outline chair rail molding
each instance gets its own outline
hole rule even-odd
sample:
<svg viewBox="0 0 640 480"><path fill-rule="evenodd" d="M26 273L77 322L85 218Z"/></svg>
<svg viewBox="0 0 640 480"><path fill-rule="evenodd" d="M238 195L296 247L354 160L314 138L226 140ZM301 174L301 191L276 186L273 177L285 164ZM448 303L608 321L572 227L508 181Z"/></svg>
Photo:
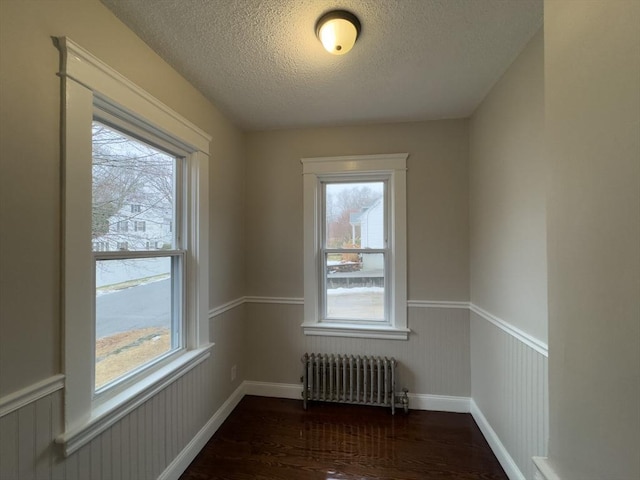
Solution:
<svg viewBox="0 0 640 480"><path fill-rule="evenodd" d="M0 418L11 413L56 391L64 388L65 375L61 374L57 374L28 386L13 393L0 397Z"/></svg>
<svg viewBox="0 0 640 480"><path fill-rule="evenodd" d="M548 345L545 343L514 326L504 320L497 317L483 309L472 303L470 303L469 308L471 312L475 313L481 317L533 349L548 358Z"/></svg>

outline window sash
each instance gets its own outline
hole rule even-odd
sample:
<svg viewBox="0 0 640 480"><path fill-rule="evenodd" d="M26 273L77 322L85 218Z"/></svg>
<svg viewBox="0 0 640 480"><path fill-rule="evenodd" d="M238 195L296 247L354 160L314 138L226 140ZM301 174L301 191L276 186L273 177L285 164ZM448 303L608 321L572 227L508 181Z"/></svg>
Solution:
<svg viewBox="0 0 640 480"><path fill-rule="evenodd" d="M182 238L184 221L182 217L186 215L185 207L186 203L184 183L186 178L185 170L187 165L188 152L181 145L169 141L158 132L145 125L141 124L139 120L119 110L116 106L96 97L94 101L93 120L115 130L122 135L145 144L164 152L175 159L173 186L174 197L171 221L169 231L173 237L173 245L175 249L182 249L186 240ZM128 232L130 230L137 231L134 224L132 229L128 228L128 219L118 222L117 227L118 231ZM119 230L121 222L126 222L126 229ZM135 218L130 219L135 223Z"/></svg>
<svg viewBox="0 0 640 480"><path fill-rule="evenodd" d="M337 250L327 248L327 241L328 237L327 226L327 185L334 185L360 184L373 183L383 183L383 191L383 249L388 250L392 247L389 242L390 216L390 205L389 174L384 174L343 173L339 174L327 175L318 177L320 193L318 219L319 224L316 228L319 235L319 241L320 249L333 250ZM357 250L357 248L353 248L352 250Z"/></svg>
<svg viewBox="0 0 640 480"><path fill-rule="evenodd" d="M319 207L316 230L319 236L318 241L318 271L319 277L317 282L318 292L318 324L345 323L357 325L391 325L391 289L389 284L391 276L391 264L390 260L392 248L388 233L390 228L390 191L389 186L390 174L364 173L358 173L345 173L319 176ZM383 273L384 291L383 298L384 306L382 319L368 319L328 317L328 302L327 283L328 279L327 258L328 254L383 254ZM368 183L383 183L383 248L327 248L328 237L327 230L327 186L332 185L364 184Z"/></svg>
<svg viewBox="0 0 640 480"><path fill-rule="evenodd" d="M171 258L171 284L172 298L171 325L171 346L169 351L137 367L108 383L96 389L96 334L93 339L93 402L104 401L137 382L148 372L170 362L183 351L186 345L186 283L185 279L186 251L184 247L187 238L183 231L186 201L183 197L186 191L183 187L186 164L186 153L177 146L157 136L155 131L146 126L138 125L135 119L130 118L118 111L115 106L94 98L93 121L103 124L121 135L166 153L174 159L173 180L172 224L178 228L171 228L173 248L166 250L121 250L102 252L93 252L93 290L94 294L93 325L97 327L97 319L95 303L96 287L95 283L96 277L95 272L98 262L108 260L144 259L149 258ZM117 221L118 232L140 232L137 227L139 220L134 218ZM121 225L129 226L129 219L132 223L131 228L120 230Z"/></svg>
<svg viewBox="0 0 640 480"><path fill-rule="evenodd" d="M388 284L390 276L389 264L390 253L384 249L378 249L374 250L370 249L341 249L337 250L333 249L331 251L325 250L321 250L321 262L319 270L320 278L318 283L319 287L319 323L347 323L367 325L373 325L390 324L390 294L391 290ZM383 286L383 318L379 319L374 319L334 316L330 317L328 313L328 293L329 267L327 264L327 256L333 253L339 253L352 254L356 253L373 254L379 254L383 255Z"/></svg>
<svg viewBox="0 0 640 480"><path fill-rule="evenodd" d="M171 343L168 351L132 369L111 381L97 388L95 387L96 349L97 336L94 334L94 382L94 401L100 401L103 397L108 398L113 396L113 392L134 384L142 374L155 367L169 362L182 352L186 348L185 337L185 319L186 311L184 281L185 277L185 265L186 251L175 251L151 252L111 252L94 254L94 273L93 278L95 283L96 276L95 272L98 262L105 261L136 259L169 258L171 262L170 270L171 276L171 293L172 299L171 322L170 327ZM96 309L94 305L94 325L96 325ZM94 291L97 291L96 286L94 282Z"/></svg>

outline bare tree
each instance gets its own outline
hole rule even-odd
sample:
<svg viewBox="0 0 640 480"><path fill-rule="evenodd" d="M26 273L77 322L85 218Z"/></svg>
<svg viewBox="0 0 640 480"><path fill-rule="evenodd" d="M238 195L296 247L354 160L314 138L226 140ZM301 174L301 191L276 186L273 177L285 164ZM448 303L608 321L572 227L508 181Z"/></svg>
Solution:
<svg viewBox="0 0 640 480"><path fill-rule="evenodd" d="M136 226L149 222L161 224L172 221L175 158L170 155L140 141L130 138L110 127L94 122L93 131L93 189L93 209L92 238L111 243L126 245L140 239L140 235L135 234Z"/></svg>
<svg viewBox="0 0 640 480"><path fill-rule="evenodd" d="M377 182L370 184L366 183L340 184L329 185L326 197L327 221L328 236L327 241L329 247L338 248L359 246L359 234L353 239L352 215L359 213L376 202L382 195L381 183Z"/></svg>

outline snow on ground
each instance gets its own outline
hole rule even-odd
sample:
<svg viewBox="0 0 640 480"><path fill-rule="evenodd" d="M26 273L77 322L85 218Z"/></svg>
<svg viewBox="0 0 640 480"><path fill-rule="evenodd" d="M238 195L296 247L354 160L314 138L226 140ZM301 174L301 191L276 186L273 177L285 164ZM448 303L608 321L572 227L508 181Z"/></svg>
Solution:
<svg viewBox="0 0 640 480"><path fill-rule="evenodd" d="M366 294L384 294L384 287L355 287L353 288L341 288L327 289L327 295L333 296L334 295L343 295Z"/></svg>
<svg viewBox="0 0 640 480"><path fill-rule="evenodd" d="M110 285L102 287L98 287L96 290L96 296L101 296L124 290L132 288L157 282L166 280L170 278L170 273L165 275L160 275L153 277L138 279L140 280L130 283L132 284L124 287L119 284Z"/></svg>

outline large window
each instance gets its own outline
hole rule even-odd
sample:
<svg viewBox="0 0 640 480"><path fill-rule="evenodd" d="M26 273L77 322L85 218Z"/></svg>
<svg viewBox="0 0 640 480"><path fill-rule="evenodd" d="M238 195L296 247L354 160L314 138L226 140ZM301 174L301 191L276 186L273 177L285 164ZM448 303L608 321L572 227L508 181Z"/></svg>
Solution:
<svg viewBox="0 0 640 480"><path fill-rule="evenodd" d="M160 390L210 356L208 317L208 162L209 136L67 38L57 40L62 57L60 76L63 83L64 104L62 137L64 170L63 180L64 220L63 266L64 278L62 303L64 324L65 422L64 433L57 438L68 456Z"/></svg>
<svg viewBox="0 0 640 480"><path fill-rule="evenodd" d="M305 317L303 328L306 334L406 339L409 333L406 320L406 192L406 154L303 159L304 184L305 266Z"/></svg>
<svg viewBox="0 0 640 480"><path fill-rule="evenodd" d="M182 236L163 230L162 225L167 218L179 225L184 217L180 195L184 190L183 177L185 152L178 152L175 146L167 145L162 149L156 146L166 144L149 131L140 132L135 127L101 109L96 109L92 126L92 244L94 248L95 288L95 391L104 392L148 366L181 349L184 327L183 303L185 251ZM160 239L167 248L159 252L149 247L151 238ZM137 139L130 131L135 131L141 136ZM133 229L120 228L131 223Z"/></svg>

